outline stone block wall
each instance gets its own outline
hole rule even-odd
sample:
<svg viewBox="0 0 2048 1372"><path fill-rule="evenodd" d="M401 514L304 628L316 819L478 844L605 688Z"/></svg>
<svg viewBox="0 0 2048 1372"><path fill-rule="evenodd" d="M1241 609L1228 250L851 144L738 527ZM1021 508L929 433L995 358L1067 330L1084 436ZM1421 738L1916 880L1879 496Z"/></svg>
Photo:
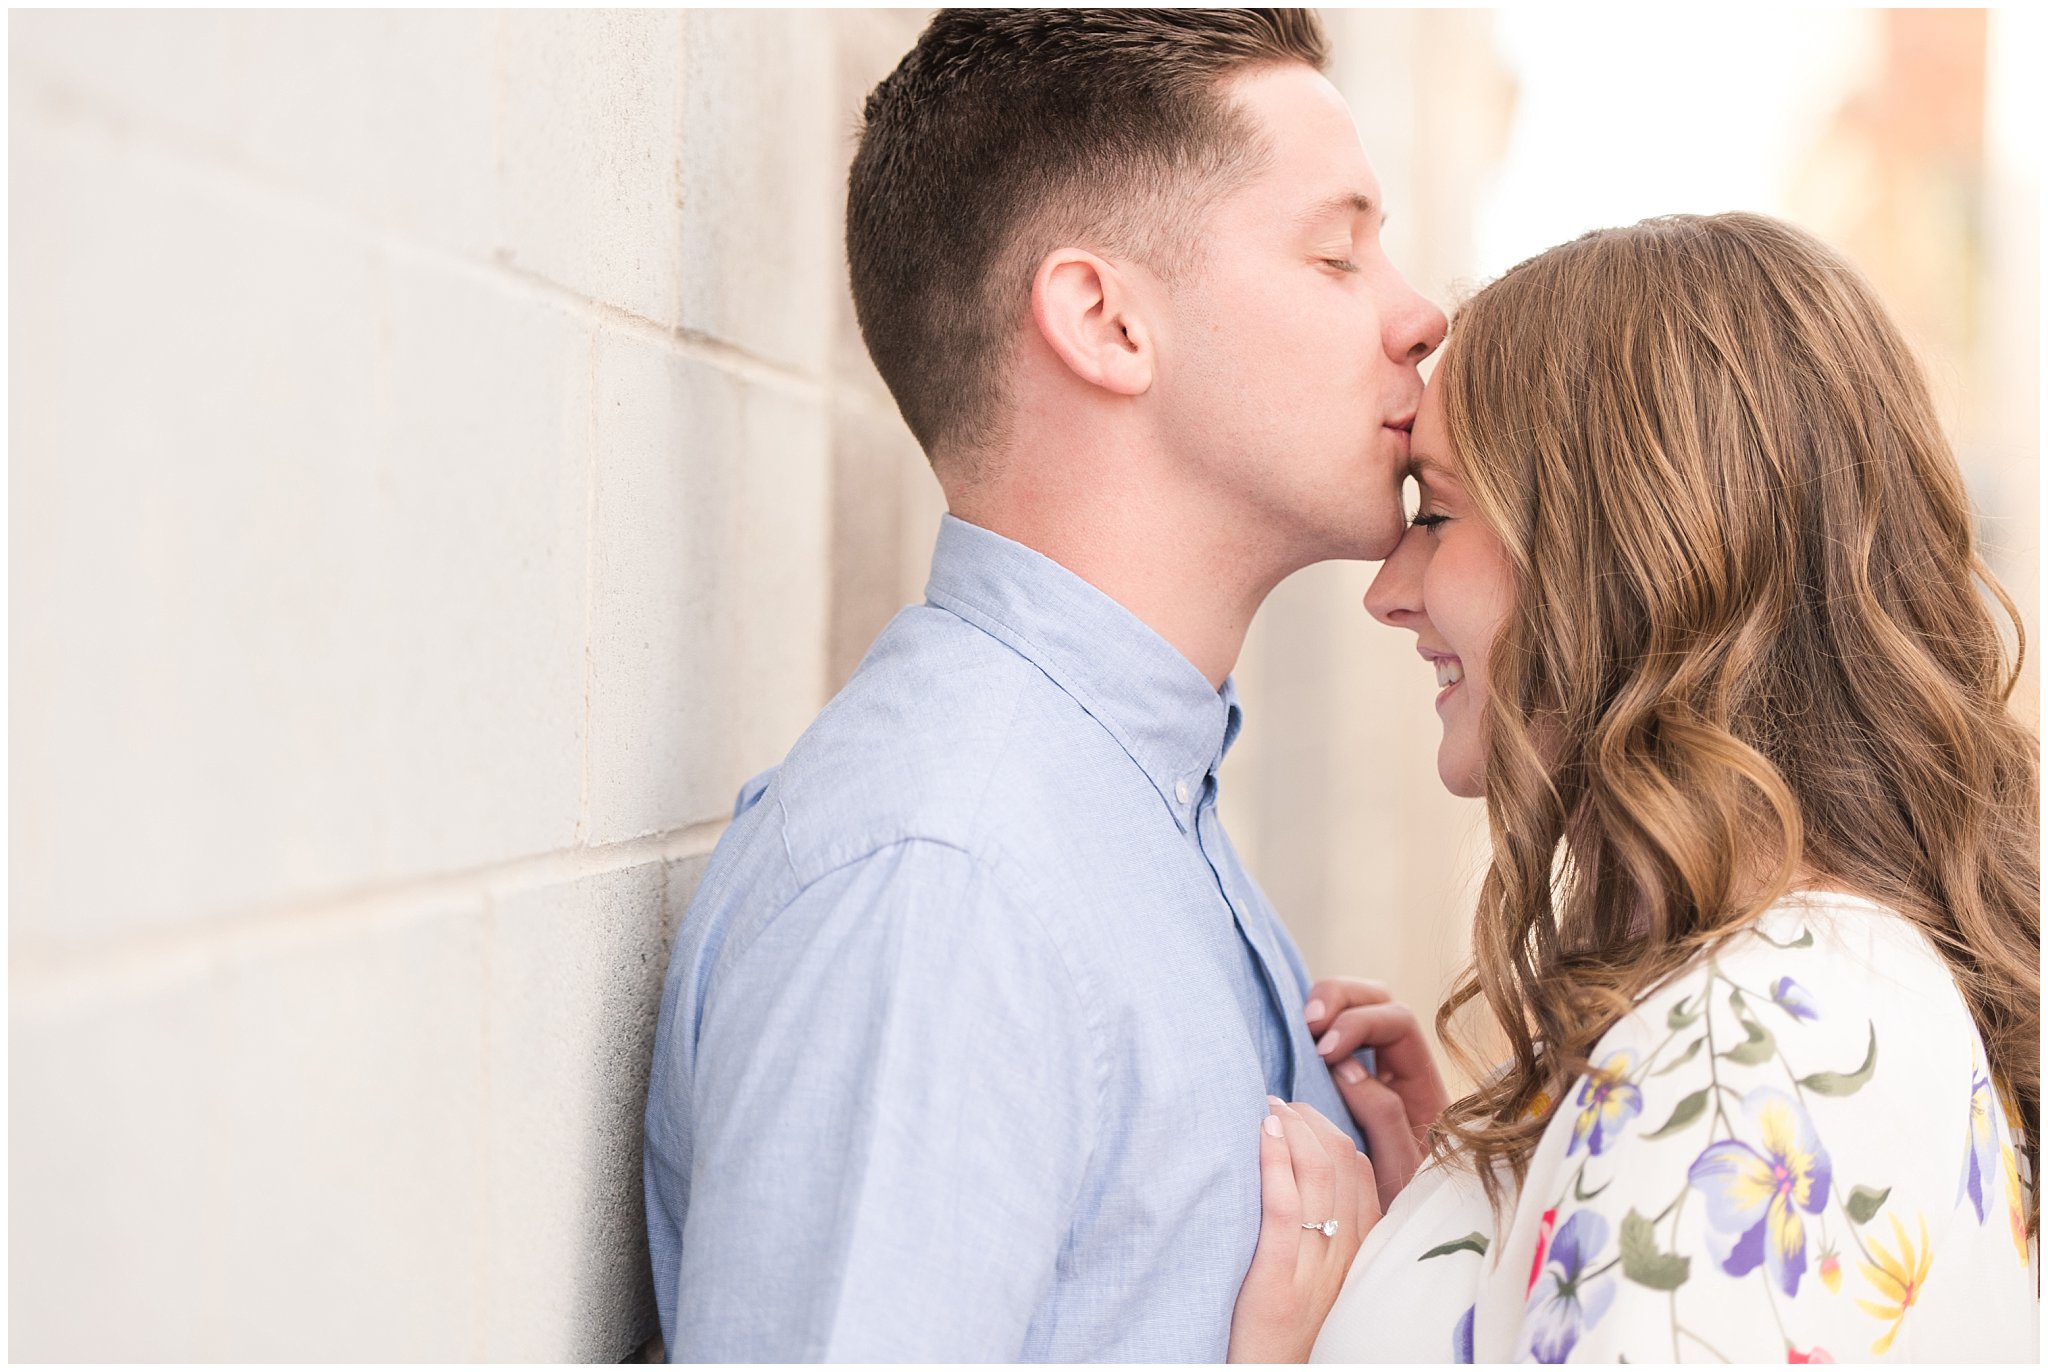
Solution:
<svg viewBox="0 0 2048 1372"><path fill-rule="evenodd" d="M853 329L839 245L844 175L860 100L914 39L923 11L16 14L9 19L11 198L10 1349L16 1360L622 1360L655 1333L641 1213L639 1117L667 947L741 780L775 762L899 606L919 598L940 497ZM1246 652L1250 726L1225 792L1242 846L1321 969L1374 972L1427 999L1456 948L1453 882L1470 814L1428 789L1427 695L1398 636L1377 634L1356 604L1367 572L1350 566L1291 582ZM1429 16L1333 16L1345 83L1396 201L1417 206L1399 241L1429 294L1458 272L1457 205L1422 199L1415 172L1442 143L1412 65ZM1418 780L1408 803L1386 792L1392 774Z"/></svg>
<svg viewBox="0 0 2048 1372"><path fill-rule="evenodd" d="M665 950L741 780L773 763L830 692L835 562L861 564L867 620L915 597L894 494L929 476L843 321L838 219L856 102L915 36L919 12L915 13L17 14L10 22L12 269L11 1343L17 1359L621 1359L654 1333L640 1206L639 1112ZM861 480L893 494L859 531L833 518L836 485Z"/></svg>

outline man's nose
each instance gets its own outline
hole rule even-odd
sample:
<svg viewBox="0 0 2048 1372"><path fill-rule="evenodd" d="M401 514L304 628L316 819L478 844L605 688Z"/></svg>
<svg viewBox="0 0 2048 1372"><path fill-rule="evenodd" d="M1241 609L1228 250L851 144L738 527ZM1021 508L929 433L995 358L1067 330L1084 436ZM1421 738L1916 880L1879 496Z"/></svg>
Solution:
<svg viewBox="0 0 2048 1372"><path fill-rule="evenodd" d="M1394 278L1395 296L1393 307L1383 317L1386 321L1388 355L1400 363L1418 364L1436 350L1443 342L1448 330L1448 320L1443 311L1412 288L1403 276L1396 274Z"/></svg>

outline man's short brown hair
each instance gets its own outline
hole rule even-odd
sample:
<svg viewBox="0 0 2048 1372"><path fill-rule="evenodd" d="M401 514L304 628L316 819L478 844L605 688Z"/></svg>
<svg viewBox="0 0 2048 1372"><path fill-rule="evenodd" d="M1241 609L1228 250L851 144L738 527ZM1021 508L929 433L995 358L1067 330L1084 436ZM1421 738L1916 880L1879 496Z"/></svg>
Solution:
<svg viewBox="0 0 2048 1372"><path fill-rule="evenodd" d="M941 10L894 72L871 92L849 181L846 246L856 313L868 350L926 453L979 446L997 438L1008 340L1042 254L1066 243L1138 258L1171 281L1198 265L1200 223L1215 198L1253 174L1268 150L1217 90L1223 78L1255 66L1296 61L1321 70L1327 47L1319 22L1308 10Z"/></svg>

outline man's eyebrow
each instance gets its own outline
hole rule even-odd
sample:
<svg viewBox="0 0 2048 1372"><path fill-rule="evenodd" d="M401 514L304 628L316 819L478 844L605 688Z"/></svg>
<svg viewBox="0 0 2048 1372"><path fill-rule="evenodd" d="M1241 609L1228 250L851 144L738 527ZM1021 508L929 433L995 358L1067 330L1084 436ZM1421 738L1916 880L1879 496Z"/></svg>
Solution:
<svg viewBox="0 0 2048 1372"><path fill-rule="evenodd" d="M1305 225L1317 223L1333 215L1341 213L1348 214L1378 215L1383 224L1386 217L1377 202L1362 192L1351 191L1336 194L1319 201L1299 216L1300 222Z"/></svg>

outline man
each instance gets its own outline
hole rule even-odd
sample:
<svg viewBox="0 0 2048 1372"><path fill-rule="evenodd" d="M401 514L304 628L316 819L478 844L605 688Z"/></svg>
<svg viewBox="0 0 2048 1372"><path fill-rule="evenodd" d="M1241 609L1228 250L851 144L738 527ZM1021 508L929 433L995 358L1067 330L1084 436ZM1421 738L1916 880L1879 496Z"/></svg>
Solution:
<svg viewBox="0 0 2048 1372"><path fill-rule="evenodd" d="M1307 11L942 11L870 101L848 192L848 257L862 334L949 501L924 604L902 612L779 769L748 784L681 929L664 996L647 1115L647 1197L657 1293L670 1356L682 1360L1220 1360L1259 1226L1258 1131L1272 1095L1347 1116L1303 1023L1306 975L1294 946L1232 850L1216 816L1216 771L1241 719L1229 675L1254 612L1281 578L1325 558L1382 558L1399 539L1407 434L1444 316L1405 285L1379 248L1380 192Z"/></svg>

